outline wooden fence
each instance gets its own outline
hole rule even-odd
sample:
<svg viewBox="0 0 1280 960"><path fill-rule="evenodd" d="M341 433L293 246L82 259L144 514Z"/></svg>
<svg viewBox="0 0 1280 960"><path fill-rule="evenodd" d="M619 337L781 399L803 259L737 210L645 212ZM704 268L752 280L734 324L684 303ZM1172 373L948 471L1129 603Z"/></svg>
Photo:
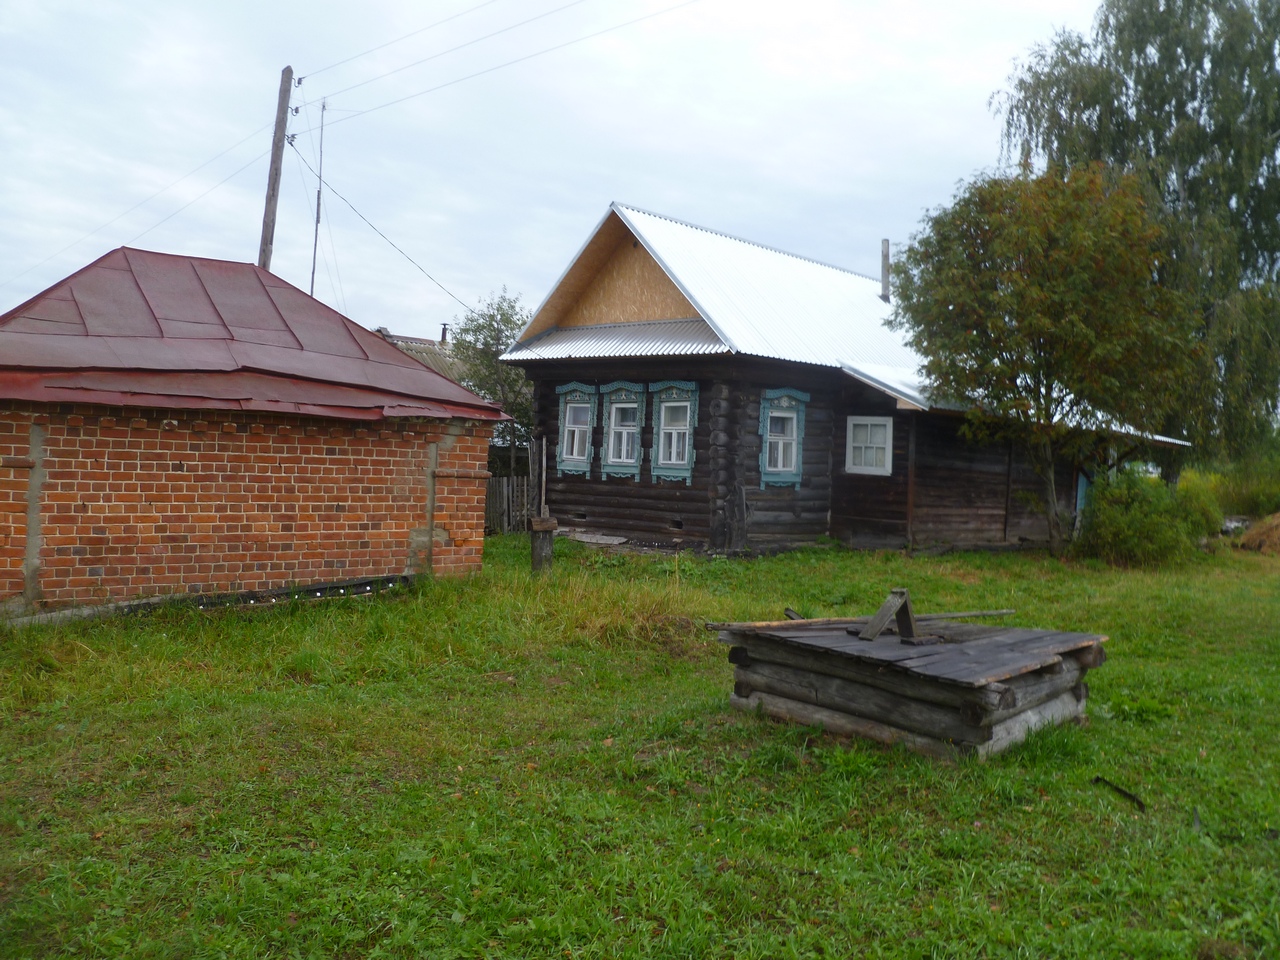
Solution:
<svg viewBox="0 0 1280 960"><path fill-rule="evenodd" d="M526 531L530 511L531 479L527 476L510 477L492 477L486 481L487 491L485 521L486 532L504 533Z"/></svg>

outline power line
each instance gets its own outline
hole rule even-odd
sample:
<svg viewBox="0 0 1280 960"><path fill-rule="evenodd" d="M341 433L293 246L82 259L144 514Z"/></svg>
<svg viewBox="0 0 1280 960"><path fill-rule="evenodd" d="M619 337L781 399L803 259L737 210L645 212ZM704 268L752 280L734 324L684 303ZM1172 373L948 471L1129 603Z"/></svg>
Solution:
<svg viewBox="0 0 1280 960"><path fill-rule="evenodd" d="M356 111L330 122L331 126L452 86L462 82L500 70L573 45L663 15L699 2L699 0L684 0L682 2L655 12L641 16L517 58L397 99L367 109Z"/></svg>
<svg viewBox="0 0 1280 960"><path fill-rule="evenodd" d="M269 122L172 182L76 240L40 261L29 266L0 283L0 287L5 287L41 266L49 262L115 223L121 219L165 193L271 126Z"/></svg>
<svg viewBox="0 0 1280 960"><path fill-rule="evenodd" d="M397 38L301 76L297 80L297 85L301 85L302 80L322 73L398 43L473 12L499 1L497 0L484 0L484 2Z"/></svg>
<svg viewBox="0 0 1280 960"><path fill-rule="evenodd" d="M331 98L377 81L474 45L580 4L588 0L571 0L571 2L471 40L368 79L325 95L326 98Z"/></svg>
<svg viewBox="0 0 1280 960"><path fill-rule="evenodd" d="M299 157L317 179L336 196L341 200L363 221L425 276L445 293L467 310L471 312L472 308L430 274L408 254L380 230L366 217L346 198L321 177L291 141L290 143Z"/></svg>
<svg viewBox="0 0 1280 960"><path fill-rule="evenodd" d="M272 151L268 150L255 157L235 171L153 225L125 242L126 247L165 223L232 179L239 174L268 155Z"/></svg>

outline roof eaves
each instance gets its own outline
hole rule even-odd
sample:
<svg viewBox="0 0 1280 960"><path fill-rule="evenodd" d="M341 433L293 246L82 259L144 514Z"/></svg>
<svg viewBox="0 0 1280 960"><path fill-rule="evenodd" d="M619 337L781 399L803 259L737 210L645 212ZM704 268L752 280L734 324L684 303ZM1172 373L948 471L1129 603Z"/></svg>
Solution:
<svg viewBox="0 0 1280 960"><path fill-rule="evenodd" d="M903 390L875 377L853 365L843 361L838 364L847 375L867 385L884 393L910 409L920 411L928 410L931 405L922 395Z"/></svg>

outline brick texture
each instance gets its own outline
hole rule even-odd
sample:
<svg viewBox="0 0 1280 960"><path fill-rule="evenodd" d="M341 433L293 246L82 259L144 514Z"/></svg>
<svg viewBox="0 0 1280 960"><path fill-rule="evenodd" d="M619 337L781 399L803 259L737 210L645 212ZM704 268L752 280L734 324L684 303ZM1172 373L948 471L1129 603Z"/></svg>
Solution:
<svg viewBox="0 0 1280 960"><path fill-rule="evenodd" d="M372 424L269 414L10 405L0 412L0 605L15 607L24 593L23 560L26 553L31 426L39 423L45 432L40 509L40 605L50 607L163 594L238 591L424 571L428 556L437 576L478 572L482 558L489 424L468 421L395 420ZM432 444L436 452L434 525L428 519Z"/></svg>

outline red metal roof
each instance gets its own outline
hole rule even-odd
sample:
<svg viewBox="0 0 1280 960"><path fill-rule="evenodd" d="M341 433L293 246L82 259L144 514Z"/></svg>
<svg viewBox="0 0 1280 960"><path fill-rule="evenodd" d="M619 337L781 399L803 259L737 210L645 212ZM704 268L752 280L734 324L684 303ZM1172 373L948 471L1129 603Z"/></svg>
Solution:
<svg viewBox="0 0 1280 960"><path fill-rule="evenodd" d="M485 401L290 284L252 264L172 255L121 247L0 317L0 398L174 408L267 410L362 420L399 416L461 417L486 420L506 419L497 406Z"/></svg>

